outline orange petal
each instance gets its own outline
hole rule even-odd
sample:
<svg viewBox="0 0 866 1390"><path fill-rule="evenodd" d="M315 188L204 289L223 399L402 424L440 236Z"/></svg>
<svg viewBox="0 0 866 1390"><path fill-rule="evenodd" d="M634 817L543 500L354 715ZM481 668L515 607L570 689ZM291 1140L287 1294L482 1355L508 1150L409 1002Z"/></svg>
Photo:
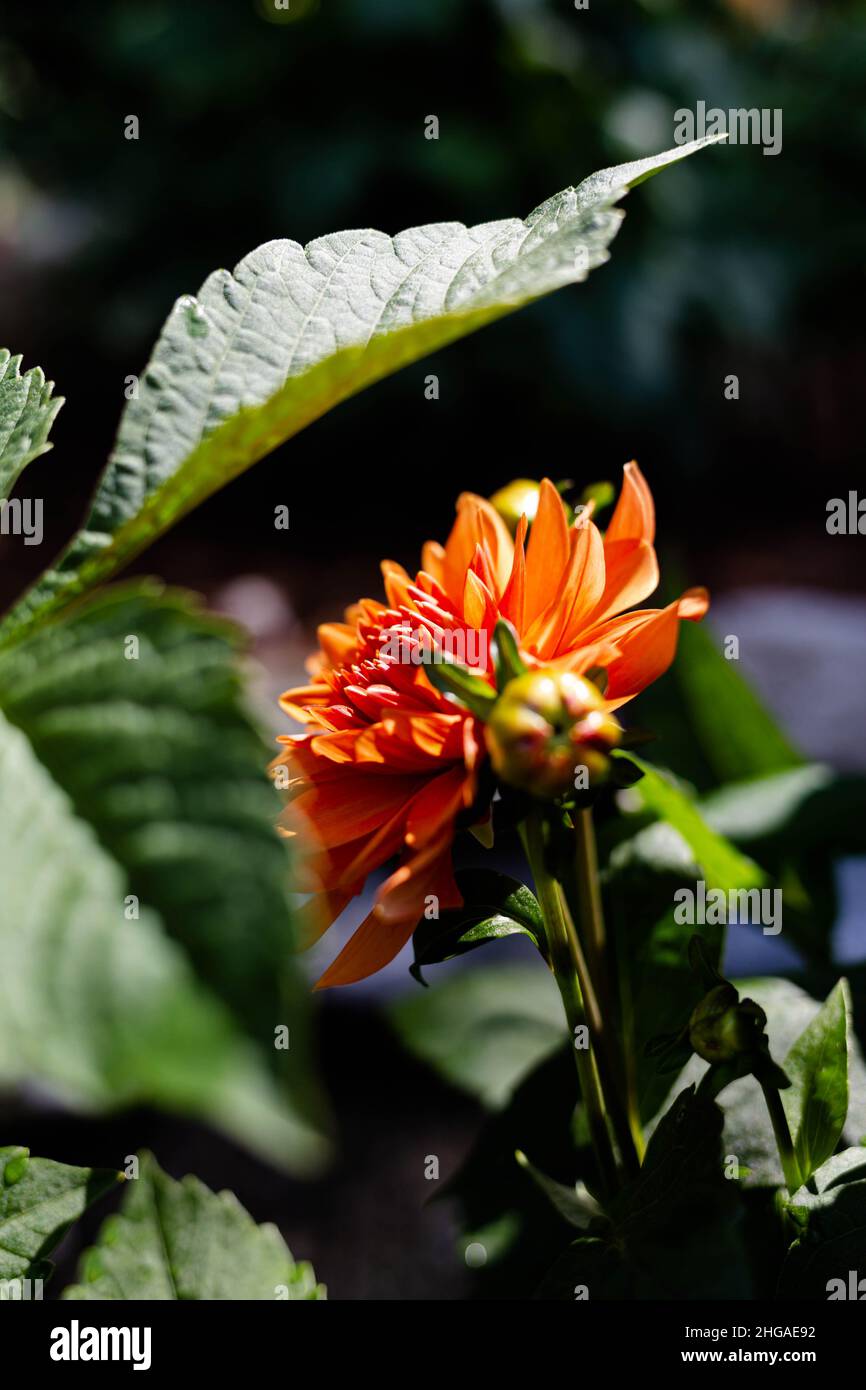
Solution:
<svg viewBox="0 0 866 1390"><path fill-rule="evenodd" d="M632 607L646 599L658 587L659 571L655 550L650 542L641 540L616 540L612 542L604 538L605 583L604 591L596 609L590 615L588 622L596 623Z"/></svg>
<svg viewBox="0 0 866 1390"><path fill-rule="evenodd" d="M357 650L358 640L356 629L348 624L340 623L321 624L317 630L318 639L323 652L331 666L337 667L351 660L353 653Z"/></svg>
<svg viewBox="0 0 866 1390"><path fill-rule="evenodd" d="M297 950L307 950L321 938L339 916L351 900L353 894L348 891L316 893L300 907L295 910L294 919L298 945Z"/></svg>
<svg viewBox="0 0 866 1390"><path fill-rule="evenodd" d="M623 476L623 485L614 512L606 533L606 541L641 540L653 543L655 536L655 516L653 499L648 485L635 460L624 465Z"/></svg>
<svg viewBox="0 0 866 1390"><path fill-rule="evenodd" d="M497 616L497 609L492 593L471 569L466 572L463 599L464 620L469 627L480 630L494 627Z"/></svg>
<svg viewBox="0 0 866 1390"><path fill-rule="evenodd" d="M549 603L569 560L570 555L567 519L561 498L551 481L545 478L541 481L537 513L531 529L526 558L525 622L528 626Z"/></svg>
<svg viewBox="0 0 866 1390"><path fill-rule="evenodd" d="M569 537L570 553L568 565L560 581L553 600L526 633L526 646L541 658L547 658L559 649L566 650L576 644L577 636L586 625L586 618L599 603L605 584L604 550L599 530L590 519L571 529Z"/></svg>
<svg viewBox="0 0 866 1390"><path fill-rule="evenodd" d="M379 891L379 901L316 984L315 990L354 983L375 973L393 960L411 936L425 909L425 900L431 893L438 897L440 908L461 906L462 898L454 882L450 862L450 837L414 857L410 863L401 866Z"/></svg>
<svg viewBox="0 0 866 1390"><path fill-rule="evenodd" d="M408 591L412 584L411 578L404 568L393 561L386 560L381 563L380 567L383 577L387 599L392 608L399 609L408 605Z"/></svg>
<svg viewBox="0 0 866 1390"><path fill-rule="evenodd" d="M668 669L675 657L679 620L698 621L707 610L709 600L705 589L692 589L662 610L648 610L614 619L598 631L620 648L622 654L607 667L608 677L607 698L611 709L618 707L652 683Z"/></svg>
<svg viewBox="0 0 866 1390"><path fill-rule="evenodd" d="M339 777L310 785L287 810L290 814L288 821L299 815L309 828L312 839L329 848L373 832L411 798L419 786L418 776L369 775L348 771Z"/></svg>
<svg viewBox="0 0 866 1390"><path fill-rule="evenodd" d="M457 518L446 543L443 566L443 585L451 598L458 602L462 596L466 573L472 561L477 545L487 549L494 574L502 576L500 585L505 586L512 561L512 541L504 523L490 503L475 494L463 493L457 500Z"/></svg>
<svg viewBox="0 0 866 1390"><path fill-rule="evenodd" d="M439 542L429 541L422 546L422 570L431 576L440 585L444 585L444 571L445 549Z"/></svg>
<svg viewBox="0 0 866 1390"><path fill-rule="evenodd" d="M527 529L527 519L525 515L521 515L516 532L511 573L500 603L501 614L514 625L518 633L522 633L524 626L525 586L525 553L524 546Z"/></svg>

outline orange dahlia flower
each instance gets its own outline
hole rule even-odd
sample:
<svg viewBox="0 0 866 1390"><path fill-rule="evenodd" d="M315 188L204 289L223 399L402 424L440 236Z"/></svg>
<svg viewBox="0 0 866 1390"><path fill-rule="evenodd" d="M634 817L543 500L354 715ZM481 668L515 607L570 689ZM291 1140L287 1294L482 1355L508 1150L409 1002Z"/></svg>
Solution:
<svg viewBox="0 0 866 1390"><path fill-rule="evenodd" d="M382 564L386 602L364 598L346 612L346 621L319 627L320 652L309 664L313 683L284 693L281 707L311 728L308 734L280 738L287 748L272 766L288 765L290 798L280 820L283 832L301 837L303 884L313 894L303 909L304 945L314 942L363 888L368 875L396 856L397 866L377 891L375 905L316 987L355 983L386 965L407 942L433 894L442 910L463 904L452 873L451 848L457 827L484 823L489 817L490 785L482 796L478 775L487 757L480 720L431 685L422 663L404 656L437 647L454 654L494 686L488 663L489 640L500 617L513 624L526 663L583 673L595 667L607 671L606 708L617 709L662 674L674 659L679 619L701 619L709 605L705 589L692 589L666 608L631 610L658 586L653 496L635 462L625 465L623 486L609 526L602 536L587 507L572 523L556 488L544 479L531 531L522 516L514 539L495 508L481 497L464 493L457 501L457 518L445 546L428 541L415 579L391 560Z"/></svg>

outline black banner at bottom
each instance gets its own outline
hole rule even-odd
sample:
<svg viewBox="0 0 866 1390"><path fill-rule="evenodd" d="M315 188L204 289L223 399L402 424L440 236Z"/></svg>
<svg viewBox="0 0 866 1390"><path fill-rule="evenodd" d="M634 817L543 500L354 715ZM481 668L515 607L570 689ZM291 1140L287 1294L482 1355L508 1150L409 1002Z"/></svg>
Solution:
<svg viewBox="0 0 866 1390"><path fill-rule="evenodd" d="M315 1312L286 1308L279 1303L108 1303L20 1302L0 1300L0 1345L36 1370L60 1376L98 1376L104 1368L142 1374L191 1373L243 1374L246 1379L282 1365L288 1375L310 1352L325 1359L331 1375L345 1354L354 1372L368 1359L391 1364L408 1331L415 1348L407 1367L422 1348L426 1374L440 1357L445 1369L457 1353L453 1341L443 1334L442 1311L429 1323L420 1309L418 1325L406 1304L401 1304L399 1327L390 1320L379 1325L376 1304L318 1306ZM577 1366L591 1352L611 1370L639 1369L643 1374L664 1373L677 1366L807 1366L825 1373L853 1360L862 1344L866 1320L857 1300L825 1303L653 1303L575 1302L565 1314L531 1303L520 1317L520 1352L531 1359L534 1347L546 1362L552 1334L560 1351L570 1348ZM456 1327L469 1315L478 1353L492 1368L500 1341L503 1355L513 1354L513 1332L490 1304L476 1303L458 1316ZM343 1341L334 1337L347 1322L350 1335Z"/></svg>

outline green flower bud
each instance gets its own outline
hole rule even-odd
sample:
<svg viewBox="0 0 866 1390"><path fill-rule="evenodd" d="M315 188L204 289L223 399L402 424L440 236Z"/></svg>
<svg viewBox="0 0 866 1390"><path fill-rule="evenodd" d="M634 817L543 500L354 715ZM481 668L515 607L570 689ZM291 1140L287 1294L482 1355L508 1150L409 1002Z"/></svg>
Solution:
<svg viewBox="0 0 866 1390"><path fill-rule="evenodd" d="M525 515L530 526L535 518L539 501L540 482L523 478L514 480L493 494L489 500L505 522L514 537L521 515ZM573 520L573 511L567 502L563 502L568 520ZM561 483L560 487L567 486Z"/></svg>
<svg viewBox="0 0 866 1390"><path fill-rule="evenodd" d="M705 1060L711 1063L725 1062L754 1051L760 1046L767 1020L764 1012L757 1003L749 999L739 1000L737 990L727 982L713 988L695 1008L689 1021L689 1040L694 1051Z"/></svg>
<svg viewBox="0 0 866 1390"><path fill-rule="evenodd" d="M537 509L540 483L527 479L516 479L493 494L489 500L505 522L513 536L516 532L520 517L525 514L530 525L534 519Z"/></svg>
<svg viewBox="0 0 866 1390"><path fill-rule="evenodd" d="M530 671L508 682L492 709L484 734L494 770L504 782L540 798L551 799L575 789L577 768L586 767L590 785L605 778L609 769L608 750L619 743L622 731L618 721L605 709L603 696L592 683L572 673L544 670Z"/></svg>

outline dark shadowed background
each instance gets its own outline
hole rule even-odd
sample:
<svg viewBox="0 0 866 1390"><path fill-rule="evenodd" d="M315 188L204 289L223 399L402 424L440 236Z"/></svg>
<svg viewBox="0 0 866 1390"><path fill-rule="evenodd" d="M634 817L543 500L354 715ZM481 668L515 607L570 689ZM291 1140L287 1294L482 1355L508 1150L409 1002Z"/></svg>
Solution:
<svg viewBox="0 0 866 1390"><path fill-rule="evenodd" d="M317 623L378 586L377 563L384 555L415 567L422 540L445 536L459 490L490 492L514 476L617 480L624 460L638 457L657 498L661 557L689 582L711 586L715 631L739 635L742 666L806 752L849 770L863 768L866 588L862 537L827 535L827 502L861 483L866 127L862 113L866 4L831 0L593 0L581 11L569 0L292 0L286 12L267 0L69 3L8 8L0 29L0 343L43 367L67 401L53 434L55 449L31 467L32 492L45 498L45 544L0 537L0 599L9 602L76 525L111 445L129 375L140 372L173 300L271 237L305 241L338 228L370 225L391 232L422 222L518 216L595 169L672 146L677 108L707 106L781 109L782 152L769 158L756 145L713 149L633 192L609 264L590 278L385 381L302 433L187 518L135 568L202 591L252 630L260 663L254 691L266 724L284 728L273 697L298 678ZM297 1256L311 1257L334 1297L459 1297L464 1288L444 1203L422 1212L425 1154L452 1168L479 1127L477 1108L398 1052L376 1005L382 992L412 988L402 959L375 987L327 1001L321 1027L324 1068L343 1133L338 1169L316 1185L292 1184L208 1131L147 1113L92 1123L37 1105L26 1130L31 1150L69 1162L117 1164L123 1154L147 1144L167 1169L233 1187L259 1220L278 1220ZM865 925L852 906L863 876L852 862L843 899L841 957L862 958ZM290 531L273 528L276 505L290 507ZM424 399L428 374L439 376L439 400ZM139 139L123 138L128 115L139 118ZM739 400L724 397L729 375L739 378ZM428 116L438 117L439 139L424 138Z"/></svg>

